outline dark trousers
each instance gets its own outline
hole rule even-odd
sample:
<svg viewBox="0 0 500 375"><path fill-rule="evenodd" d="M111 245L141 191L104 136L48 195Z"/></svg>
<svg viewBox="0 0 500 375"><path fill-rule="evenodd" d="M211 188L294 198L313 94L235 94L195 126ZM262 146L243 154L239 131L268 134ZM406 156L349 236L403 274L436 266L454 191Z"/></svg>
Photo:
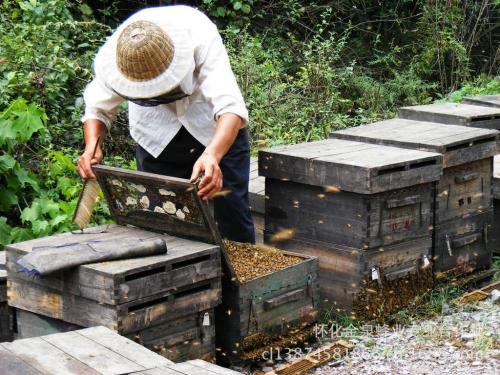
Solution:
<svg viewBox="0 0 500 375"><path fill-rule="evenodd" d="M247 130L243 128L239 132L235 141L228 152L221 161L220 166L222 172L224 189L231 190L229 195L214 198L214 213L217 224L222 237L233 241L255 243L255 235L253 223L249 206L248 195L250 155L249 143ZM137 169L142 171L188 179L191 175L194 164L206 148L192 136L183 126L170 143L156 159L138 144L136 151Z"/></svg>

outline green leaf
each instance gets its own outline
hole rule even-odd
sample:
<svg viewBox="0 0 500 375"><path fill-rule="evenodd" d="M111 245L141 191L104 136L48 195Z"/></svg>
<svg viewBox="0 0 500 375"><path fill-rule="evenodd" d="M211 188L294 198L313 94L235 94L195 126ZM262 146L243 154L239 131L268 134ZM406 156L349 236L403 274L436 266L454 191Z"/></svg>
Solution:
<svg viewBox="0 0 500 375"><path fill-rule="evenodd" d="M40 200L39 198L41 212L44 214L48 214L51 218L54 218L59 212L59 205L50 199L42 198Z"/></svg>
<svg viewBox="0 0 500 375"><path fill-rule="evenodd" d="M32 223L32 229L34 234L39 235L48 234L49 224L49 222L45 220L38 220Z"/></svg>
<svg viewBox="0 0 500 375"><path fill-rule="evenodd" d="M88 16L92 16L93 13L91 7L86 4L81 4L79 7L79 8L83 15Z"/></svg>
<svg viewBox="0 0 500 375"><path fill-rule="evenodd" d="M29 228L14 227L11 233L12 239L12 243L21 242L31 239L34 237L32 232Z"/></svg>
<svg viewBox="0 0 500 375"><path fill-rule="evenodd" d="M234 10L240 10L242 7L242 3L239 1L235 1L237 2L234 2L233 6Z"/></svg>
<svg viewBox="0 0 500 375"><path fill-rule="evenodd" d="M16 162L16 161L13 157L8 154L3 154L5 155L0 156L0 172L5 172L11 169L15 166Z"/></svg>
<svg viewBox="0 0 500 375"><path fill-rule="evenodd" d="M35 178L33 174L32 174L26 170L18 166L14 169L14 175L16 176L20 183L22 187L26 187L26 184L30 185L35 191L39 190L38 182Z"/></svg>
<svg viewBox="0 0 500 375"><path fill-rule="evenodd" d="M7 140L12 140L16 139L16 132L14 128L13 129L12 120L10 119L6 119L0 118L0 145L6 144Z"/></svg>
<svg viewBox="0 0 500 375"><path fill-rule="evenodd" d="M0 247L4 247L3 246L11 243L12 237L11 233L12 229L7 223L7 219L4 217L0 217Z"/></svg>
<svg viewBox="0 0 500 375"><path fill-rule="evenodd" d="M21 218L23 222L30 222L32 223L38 220L41 216L41 210L40 205L38 201L36 201L32 203L31 207L28 207L23 210L21 214Z"/></svg>
<svg viewBox="0 0 500 375"><path fill-rule="evenodd" d="M10 209L13 205L17 205L18 203L18 199L15 193L11 190L4 187L0 187L0 211L6 211Z"/></svg>
<svg viewBox="0 0 500 375"><path fill-rule="evenodd" d="M45 120L46 116L43 110L37 107L33 104L29 104L22 110L18 109L13 112L18 117L14 119L13 126L18 134L17 138L20 142L30 140L34 133L44 129L43 121Z"/></svg>
<svg viewBox="0 0 500 375"><path fill-rule="evenodd" d="M69 218L69 216L64 214L60 214L56 216L50 221L50 226L53 228L55 228L61 223L65 221Z"/></svg>
<svg viewBox="0 0 500 375"><path fill-rule="evenodd" d="M243 13L248 14L251 12L251 8L250 5L246 4L244 4L241 9Z"/></svg>

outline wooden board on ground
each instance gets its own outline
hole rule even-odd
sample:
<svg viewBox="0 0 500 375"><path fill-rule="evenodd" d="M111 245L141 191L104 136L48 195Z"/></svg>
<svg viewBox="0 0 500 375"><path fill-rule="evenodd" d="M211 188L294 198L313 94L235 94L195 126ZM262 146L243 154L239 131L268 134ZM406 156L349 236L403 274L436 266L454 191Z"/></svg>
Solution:
<svg viewBox="0 0 500 375"><path fill-rule="evenodd" d="M455 125L445 126L437 123L397 118L337 131L331 133L331 138L379 144L395 146L405 148L441 153L443 157L443 168L464 164L491 157L497 154L499 150L499 134L498 130L473 128Z"/></svg>
<svg viewBox="0 0 500 375"><path fill-rule="evenodd" d="M496 290L500 291L500 281L496 281L481 288L464 294L464 295L458 298L455 302L459 304L465 304L477 301L481 301L486 299L490 297L492 290Z"/></svg>
<svg viewBox="0 0 500 375"><path fill-rule="evenodd" d="M439 103L437 104L432 104L407 107L402 107L399 112L399 117L404 118L422 121L437 122L437 123L458 125L492 129L500 129L500 108L482 106L466 104L452 103Z"/></svg>
<svg viewBox="0 0 500 375"><path fill-rule="evenodd" d="M307 185L322 186L332 186L338 189L361 194L372 194L384 191L396 189L438 180L442 170L442 158L440 154L414 150L335 139L314 142L273 148L259 151L259 174L268 178L287 181L291 181Z"/></svg>
<svg viewBox="0 0 500 375"><path fill-rule="evenodd" d="M466 104L485 106L491 107L500 108L500 95L486 95L482 96L474 96L466 97L463 99L463 103Z"/></svg>
<svg viewBox="0 0 500 375"><path fill-rule="evenodd" d="M63 374L67 375L122 374L132 374L185 375L185 372L176 370L174 364L167 359L123 337L104 327L95 327L76 331L55 334L28 339L17 340L11 343L0 343L0 373L12 375L42 374L46 375ZM202 369L209 375L222 374L232 375L239 373L200 361L194 361L183 368Z"/></svg>

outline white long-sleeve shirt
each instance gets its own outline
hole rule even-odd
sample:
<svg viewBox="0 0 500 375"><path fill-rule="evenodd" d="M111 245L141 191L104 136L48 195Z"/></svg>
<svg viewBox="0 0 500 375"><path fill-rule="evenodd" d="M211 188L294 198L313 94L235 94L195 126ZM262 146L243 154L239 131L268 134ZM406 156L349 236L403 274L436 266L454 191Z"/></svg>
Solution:
<svg viewBox="0 0 500 375"><path fill-rule="evenodd" d="M154 157L159 155L183 126L203 145L208 145L214 135L216 119L224 113L234 113L243 119L244 127L248 121L248 112L230 65L227 53L216 27L204 14L193 8L185 6L168 6L145 9L140 12L162 12L166 20L178 26L186 27L194 47L194 70L185 77L180 85L181 90L190 96L169 104L152 107L144 107L128 102L130 133L133 139ZM106 85L106 77L96 76L84 91L85 111L82 121L93 119L101 120L110 130L112 118L123 99Z"/></svg>

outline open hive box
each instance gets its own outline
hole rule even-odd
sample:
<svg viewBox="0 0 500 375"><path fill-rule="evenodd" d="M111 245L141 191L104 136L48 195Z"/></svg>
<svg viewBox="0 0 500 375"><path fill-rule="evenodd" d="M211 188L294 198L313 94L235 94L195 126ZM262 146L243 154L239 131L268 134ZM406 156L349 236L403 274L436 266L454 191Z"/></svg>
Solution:
<svg viewBox="0 0 500 375"><path fill-rule="evenodd" d="M433 254L434 270L441 279L446 276L455 277L476 270L488 268L491 263L490 237L495 236L495 228L492 229L492 198L493 158L498 152L498 140L499 134L497 130L451 125L397 118L334 132L332 138L393 146L410 149L437 152L443 156L443 172L438 181L435 197L434 224L434 249Z"/></svg>

